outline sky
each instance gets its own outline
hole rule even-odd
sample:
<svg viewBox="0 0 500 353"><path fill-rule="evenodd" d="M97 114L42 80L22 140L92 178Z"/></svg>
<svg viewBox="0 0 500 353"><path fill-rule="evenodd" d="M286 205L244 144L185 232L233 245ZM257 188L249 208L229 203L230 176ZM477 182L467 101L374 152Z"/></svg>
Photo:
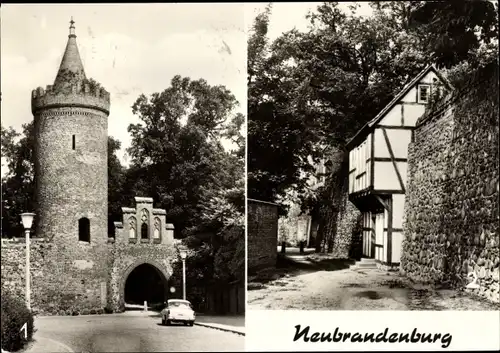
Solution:
<svg viewBox="0 0 500 353"><path fill-rule="evenodd" d="M138 118L132 114L131 106L141 93L148 95L161 91L169 86L171 78L177 74L195 79L204 78L212 85L221 84L230 89L241 104L236 111L246 115L246 54L247 32L250 28L256 15L264 9L267 3L150 4L9 4L1 6L1 91L2 95L1 110L2 126L11 126L20 132L23 124L32 120L30 101L32 89L53 83L66 45L69 25L72 15L75 22L77 41L87 77L97 80L111 93L111 104L108 133L122 142L122 149L118 154L123 163L127 165L125 150L130 144L130 137L127 131L129 124L138 122ZM272 41L282 33L295 28L305 32L309 23L304 17L321 3L317 2L273 3L268 36ZM370 14L368 3L361 3L360 14ZM339 4L346 9L349 3Z"/></svg>
<svg viewBox="0 0 500 353"><path fill-rule="evenodd" d="M2 126L11 126L20 132L23 124L32 120L31 105L31 91L37 87L53 84L68 38L70 18L74 17L78 46L87 77L97 80L111 95L111 105L109 118L108 133L122 142L122 149L119 154L120 159L126 164L124 149L130 145L130 137L127 131L129 124L138 122L138 118L132 114L131 106L141 93L149 95L155 92L160 92L169 86L171 78L178 74L195 79L204 78L210 85L225 85L236 97L240 104L236 111L246 115L246 43L244 5L235 3L223 4L169 4L25 4L19 5L9 4L1 6L1 85L2 97L1 108Z"/></svg>
<svg viewBox="0 0 500 353"><path fill-rule="evenodd" d="M310 22L305 18L309 11L314 11L323 2L295 2L291 3L283 2L272 3L271 15L269 20L268 37L271 41L279 37L282 33L296 28L300 31L307 31ZM246 25L247 31L251 28L254 19L258 14L264 10L268 3L247 3L245 11ZM365 16L369 16L372 12L368 2L357 2L360 6L356 15ZM340 2L339 7L347 12L349 6L354 2Z"/></svg>

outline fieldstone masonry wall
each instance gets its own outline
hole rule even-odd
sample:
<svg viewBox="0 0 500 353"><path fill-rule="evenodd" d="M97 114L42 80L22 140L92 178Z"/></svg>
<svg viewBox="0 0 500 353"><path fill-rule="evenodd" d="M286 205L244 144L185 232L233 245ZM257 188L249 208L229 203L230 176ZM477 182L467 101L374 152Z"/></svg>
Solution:
<svg viewBox="0 0 500 353"><path fill-rule="evenodd" d="M247 222L248 232L247 238L248 272L252 273L261 269L272 267L276 266L277 256L278 219L278 206L274 204L255 200L247 199Z"/></svg>
<svg viewBox="0 0 500 353"><path fill-rule="evenodd" d="M498 72L495 66L492 72L484 74L465 91L457 95L431 114L424 115L417 124L414 141L409 145L408 178L406 197L404 229L405 233L401 263L401 271L414 280L432 283L447 283L456 288L464 288L474 275L480 287L473 292L492 301L499 302L499 270L500 258L498 198L499 194L498 146L499 142L498 103Z"/></svg>
<svg viewBox="0 0 500 353"><path fill-rule="evenodd" d="M361 213L354 204L348 200L348 194L346 190L342 196L342 205L337 217L337 231L334 237L332 253L336 258L341 258L345 259L353 257L361 257L356 250L360 248L361 234L358 228Z"/></svg>
<svg viewBox="0 0 500 353"><path fill-rule="evenodd" d="M105 246L98 249L87 249L76 247L63 249L58 244L40 239L32 239L30 249L31 296L32 306L34 310L43 314L49 314L72 315L78 313L91 313L103 312L106 305L106 292L102 293L101 286L107 282L108 266L108 250ZM26 253L24 241L17 243L2 244L1 255L2 263L1 267L2 291L8 292L25 299L25 259Z"/></svg>
<svg viewBox="0 0 500 353"><path fill-rule="evenodd" d="M353 203L349 201L348 156L345 151L338 149L333 149L330 160L332 164L332 175L333 173L332 184L336 191L332 200L332 204L329 212L332 218L330 228L333 233L333 241L329 249L334 257L341 259L346 259L357 256L355 248L359 246L360 234L357 227L361 216L361 213Z"/></svg>

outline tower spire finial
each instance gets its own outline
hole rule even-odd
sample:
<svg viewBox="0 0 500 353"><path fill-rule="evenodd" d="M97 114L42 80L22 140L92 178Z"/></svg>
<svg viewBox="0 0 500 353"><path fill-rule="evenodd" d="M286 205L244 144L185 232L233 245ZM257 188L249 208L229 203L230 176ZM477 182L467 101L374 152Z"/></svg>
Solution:
<svg viewBox="0 0 500 353"><path fill-rule="evenodd" d="M69 36L75 36L76 38L75 29L74 23L75 23L73 19L73 16L71 16L69 31Z"/></svg>

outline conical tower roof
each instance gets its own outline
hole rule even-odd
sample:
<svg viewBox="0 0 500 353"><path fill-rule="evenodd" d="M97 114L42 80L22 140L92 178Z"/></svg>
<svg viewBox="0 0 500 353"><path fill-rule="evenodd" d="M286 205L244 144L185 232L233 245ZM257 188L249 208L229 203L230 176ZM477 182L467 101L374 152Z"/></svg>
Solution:
<svg viewBox="0 0 500 353"><path fill-rule="evenodd" d="M73 19L70 20L70 31L65 51L56 77L54 83L54 87L60 87L77 82L81 82L86 78L84 68L80 56L76 40L75 28Z"/></svg>

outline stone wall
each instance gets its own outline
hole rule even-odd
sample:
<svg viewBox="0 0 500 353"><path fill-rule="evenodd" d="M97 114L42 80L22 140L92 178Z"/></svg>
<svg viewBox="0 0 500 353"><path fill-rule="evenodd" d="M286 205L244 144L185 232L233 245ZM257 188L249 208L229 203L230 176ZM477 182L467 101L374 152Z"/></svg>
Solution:
<svg viewBox="0 0 500 353"><path fill-rule="evenodd" d="M52 314L71 315L78 313L103 312L106 305L106 293L102 291L102 285L106 285L108 273L108 251L106 247L99 249L86 249L82 247L76 247L71 250L62 251L60 247L53 243L40 239L33 239L30 248L31 300L33 310L42 314ZM25 266L26 250L24 242L3 244L1 250L1 282L2 290L8 292L25 299Z"/></svg>
<svg viewBox="0 0 500 353"><path fill-rule="evenodd" d="M361 213L354 204L349 201L349 186L348 171L349 165L347 160L348 156L343 150L338 149L334 149L331 157L333 178L331 179L334 190L332 204L328 213L332 219L326 224L331 224L327 229L333 232L332 239L328 245L328 251L335 257L341 259L346 259L356 255L356 248L359 244L361 235L358 227Z"/></svg>
<svg viewBox="0 0 500 353"><path fill-rule="evenodd" d="M277 256L278 219L278 206L274 204L255 200L247 199L247 250L248 272L252 273L261 269L272 267L276 266Z"/></svg>
<svg viewBox="0 0 500 353"><path fill-rule="evenodd" d="M352 257L357 258L361 257L359 253L361 237L361 227L359 229L361 213L354 204L348 200L348 194L346 189L342 196L342 204L337 216L337 230L333 242L332 254L337 258L347 259Z"/></svg>
<svg viewBox="0 0 500 353"><path fill-rule="evenodd" d="M446 283L456 288L464 288L473 276L477 276L479 288L473 291L486 299L499 301L499 229L498 204L499 188L498 151L499 135L498 112L498 69L490 66L478 75L468 89L457 94L440 107L426 114L418 121L413 142L409 145L407 190L406 194L404 227L405 237L403 244L401 263L401 271L414 280L431 283Z"/></svg>

